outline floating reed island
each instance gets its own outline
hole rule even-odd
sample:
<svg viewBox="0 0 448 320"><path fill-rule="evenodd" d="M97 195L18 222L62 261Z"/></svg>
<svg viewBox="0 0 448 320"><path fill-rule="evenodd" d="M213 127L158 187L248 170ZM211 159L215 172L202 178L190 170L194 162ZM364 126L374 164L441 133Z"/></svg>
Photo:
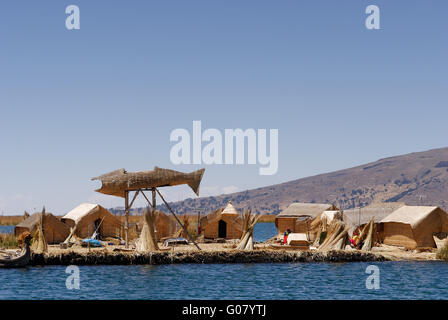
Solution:
<svg viewBox="0 0 448 320"><path fill-rule="evenodd" d="M177 215L165 200L158 188L186 184L197 194L205 169L187 173L155 167L152 171L130 173L123 169L102 175L93 179L101 181L102 185L98 192L124 198L124 222L106 209L97 204L80 204L60 219L43 211L30 216L25 213L23 221L15 226L14 232L22 252L8 252L0 239L0 255L6 262L31 253L29 265L127 265L144 264L151 265L193 263L202 264L244 263L331 262L378 262L392 260L448 260L448 213L436 206L409 206L403 203L386 203L358 209L342 210L333 204L305 203L293 203L275 217L276 235L262 243L256 242L254 238L254 228L264 215L252 214L249 208L239 213L230 200L226 207L204 215ZM148 205L133 224L130 220L130 210L140 194ZM24 234L33 234L31 249L19 243ZM167 210L168 215L156 209L156 197L161 199Z"/></svg>
<svg viewBox="0 0 448 320"><path fill-rule="evenodd" d="M299 251L279 251L265 250L243 251L236 250L234 251L204 251L170 252L128 253L119 252L115 253L97 252L93 252L81 253L73 251L69 251L62 253L33 253L29 265L37 266L50 265L152 265L175 264L218 264L241 263L287 263L310 262L379 262L390 260L384 256L367 252L338 250L325 252Z"/></svg>

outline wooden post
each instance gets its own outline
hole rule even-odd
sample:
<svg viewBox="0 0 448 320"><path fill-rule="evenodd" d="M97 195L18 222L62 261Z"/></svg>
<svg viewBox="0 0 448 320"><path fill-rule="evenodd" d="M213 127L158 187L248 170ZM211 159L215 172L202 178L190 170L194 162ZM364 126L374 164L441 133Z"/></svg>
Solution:
<svg viewBox="0 0 448 320"><path fill-rule="evenodd" d="M159 239L159 234L157 228L156 220L155 216L156 206L156 193L155 188L153 188L151 189L152 193L152 211L154 215L154 230L156 234L155 239L156 245Z"/></svg>
<svg viewBox="0 0 448 320"><path fill-rule="evenodd" d="M129 224L129 192L127 191L125 191L125 248L128 248L129 243L128 242Z"/></svg>
<svg viewBox="0 0 448 320"><path fill-rule="evenodd" d="M155 188L152 188L152 210L155 211L156 209L156 193Z"/></svg>
<svg viewBox="0 0 448 320"><path fill-rule="evenodd" d="M200 210L197 210L198 215L197 220L197 237L199 237L201 231L200 228Z"/></svg>

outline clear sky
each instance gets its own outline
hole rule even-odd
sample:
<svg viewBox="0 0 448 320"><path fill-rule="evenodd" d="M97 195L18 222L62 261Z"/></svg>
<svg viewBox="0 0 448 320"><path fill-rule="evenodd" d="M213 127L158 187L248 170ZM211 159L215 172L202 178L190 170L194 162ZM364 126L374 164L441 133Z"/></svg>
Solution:
<svg viewBox="0 0 448 320"><path fill-rule="evenodd" d="M156 165L188 172L202 167L197 165L174 166L170 161L170 132L177 128L191 129L193 120L201 120L203 128L274 128L279 130L279 170L275 176L259 176L259 165L207 165L200 195L212 195L269 185L366 163L383 157L447 146L448 44L448 1L382 1L378 0L278 1L251 0L103 1L64 0L44 1L5 0L0 3L0 211L4 214L19 214L46 206L48 212L63 214L81 202L97 202L107 207L124 204L122 199L94 193L100 183L89 181L92 177L120 168L131 171L150 170ZM65 26L65 8L72 3L80 7L82 29L68 31ZM371 4L378 5L381 11L381 30L367 30L365 8ZM169 201L195 196L186 186L164 189Z"/></svg>

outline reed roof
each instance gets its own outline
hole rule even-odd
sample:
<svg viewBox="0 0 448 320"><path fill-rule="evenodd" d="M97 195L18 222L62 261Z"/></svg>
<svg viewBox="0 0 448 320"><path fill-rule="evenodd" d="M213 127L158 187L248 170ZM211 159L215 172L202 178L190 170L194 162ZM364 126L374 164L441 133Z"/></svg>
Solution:
<svg viewBox="0 0 448 320"><path fill-rule="evenodd" d="M98 204L84 203L82 203L68 213L64 216L62 218L63 221L68 219L73 220L76 224L85 217L91 214L93 214L99 211L102 211L102 213L110 216L114 219L116 219L118 224L121 224L117 218L105 208Z"/></svg>
<svg viewBox="0 0 448 320"><path fill-rule="evenodd" d="M292 203L282 212L275 217L278 218L289 218L289 217L293 218L303 216L310 216L314 218L323 212L329 210L338 210L335 206L331 204L307 203Z"/></svg>
<svg viewBox="0 0 448 320"><path fill-rule="evenodd" d="M390 203L380 203L365 207L361 208L353 208L355 209L344 210L343 218L347 225L357 226L365 224L369 222L373 218L375 222L378 222L385 218L393 212L406 204L399 202L392 202Z"/></svg>
<svg viewBox="0 0 448 320"><path fill-rule="evenodd" d="M64 216L63 215L62 219L70 219L74 221L76 223L80 220L85 216L91 213L98 211L100 208L99 204L82 203L68 213Z"/></svg>
<svg viewBox="0 0 448 320"><path fill-rule="evenodd" d="M236 209L232 204L230 200L229 201L227 205L224 209L221 214L236 215L238 215L238 213Z"/></svg>
<svg viewBox="0 0 448 320"><path fill-rule="evenodd" d="M42 221L46 220L47 219L54 219L58 221L63 224L59 219L50 213L43 213L45 214L39 213L34 213L26 219L20 223L16 225L16 227L23 228L28 228L29 230L33 230L40 222L42 216Z"/></svg>
<svg viewBox="0 0 448 320"><path fill-rule="evenodd" d="M380 221L381 223L394 222L408 224L413 228L417 225L426 217L434 211L441 208L435 206L402 206Z"/></svg>

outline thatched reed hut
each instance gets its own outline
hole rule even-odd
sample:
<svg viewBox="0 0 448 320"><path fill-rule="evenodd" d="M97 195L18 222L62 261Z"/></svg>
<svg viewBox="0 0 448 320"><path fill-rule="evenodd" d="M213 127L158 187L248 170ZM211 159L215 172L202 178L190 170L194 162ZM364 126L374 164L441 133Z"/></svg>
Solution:
<svg viewBox="0 0 448 320"><path fill-rule="evenodd" d="M23 232L29 232L34 235L40 223L42 222L42 227L44 236L47 243L52 244L63 242L68 236L70 231L68 226L59 219L50 213L34 213L22 222L16 225L14 229L14 232L16 236L20 235Z"/></svg>
<svg viewBox="0 0 448 320"><path fill-rule="evenodd" d="M440 208L435 206L402 206L380 221L377 227L383 243L388 245L401 246L410 249L414 249L418 247L436 247L433 237L433 233L448 232L448 216L446 212Z"/></svg>
<svg viewBox="0 0 448 320"><path fill-rule="evenodd" d="M70 227L76 227L75 234L79 237L84 238L91 237L96 229L100 238L111 237L121 237L122 233L122 225L119 219L112 214L108 210L97 204L83 203L78 206L62 217L62 221Z"/></svg>
<svg viewBox="0 0 448 320"><path fill-rule="evenodd" d="M219 238L228 239L240 239L242 235L243 221L242 217L237 211L230 201L229 201L228 205L224 208L219 209L214 212L207 215L200 219L200 224L201 230L203 234L205 239L215 239Z"/></svg>
<svg viewBox="0 0 448 320"><path fill-rule="evenodd" d="M283 234L288 228L293 233L306 233L308 230L310 222L325 211L336 211L339 209L337 207L331 204L305 203L292 203L289 207L275 217L275 224L278 230L279 234Z"/></svg>

